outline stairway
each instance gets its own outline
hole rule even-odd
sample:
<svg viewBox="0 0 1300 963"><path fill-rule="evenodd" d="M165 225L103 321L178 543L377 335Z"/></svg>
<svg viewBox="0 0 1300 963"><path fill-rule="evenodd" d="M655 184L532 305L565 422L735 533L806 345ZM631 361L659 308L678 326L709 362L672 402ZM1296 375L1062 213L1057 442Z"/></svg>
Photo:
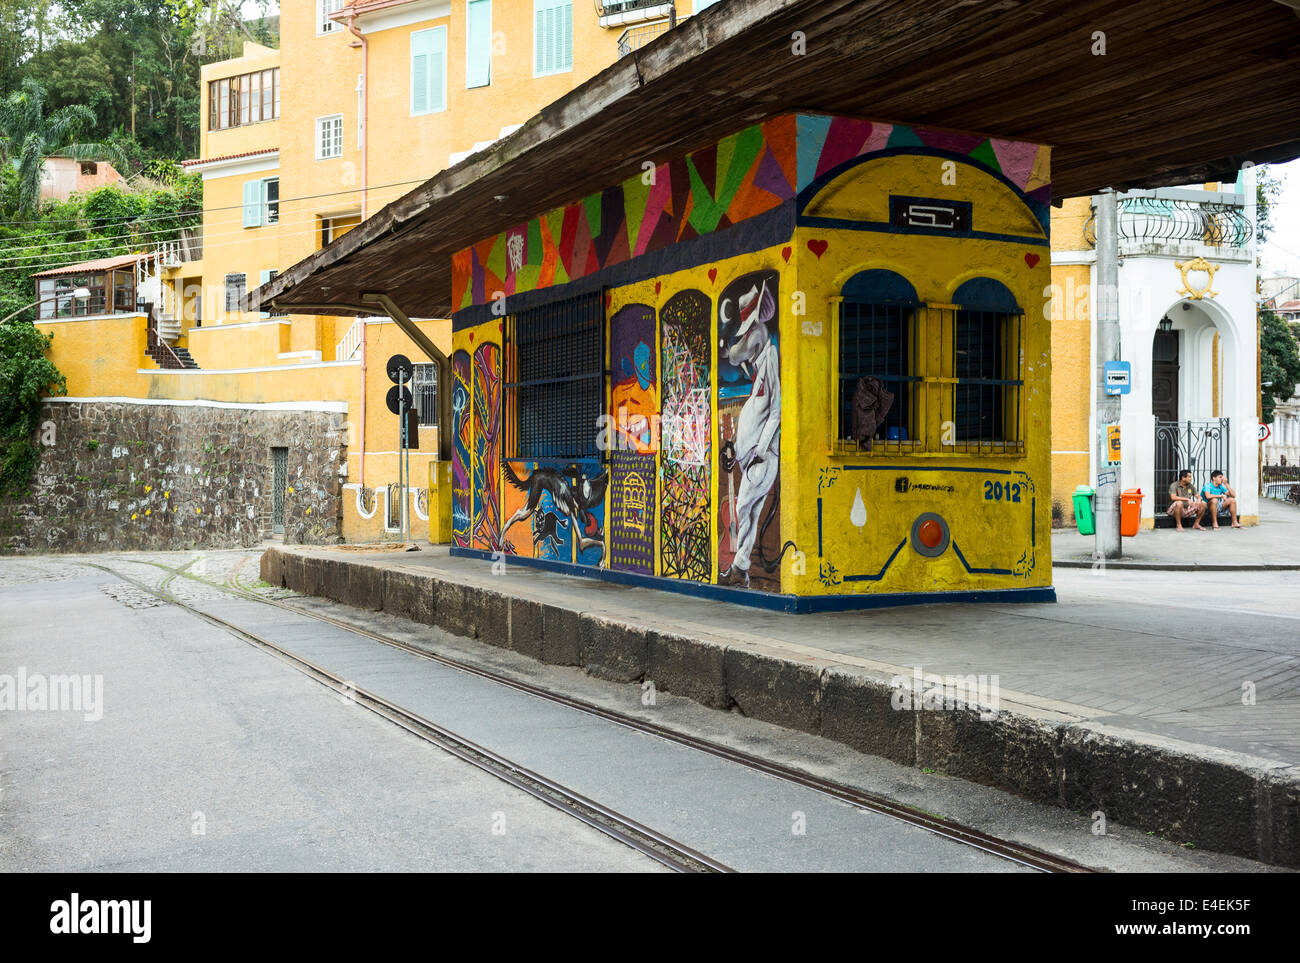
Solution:
<svg viewBox="0 0 1300 963"><path fill-rule="evenodd" d="M192 357L186 348L174 346L170 348L164 345L151 345L146 348L146 353L157 363L160 368L176 370L183 369L199 369L199 365Z"/></svg>

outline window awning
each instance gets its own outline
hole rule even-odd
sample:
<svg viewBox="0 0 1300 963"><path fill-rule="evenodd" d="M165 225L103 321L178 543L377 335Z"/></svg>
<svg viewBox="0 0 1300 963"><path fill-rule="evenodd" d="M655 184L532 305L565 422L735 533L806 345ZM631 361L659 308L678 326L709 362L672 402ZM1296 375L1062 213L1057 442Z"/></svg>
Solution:
<svg viewBox="0 0 1300 963"><path fill-rule="evenodd" d="M820 111L971 131L1053 146L1052 184L1057 198L1088 194L1104 188L1154 187L1234 178L1242 164L1284 161L1300 155L1300 17L1281 0L1151 0L1120 5L1110 0L1023 0L1017 4L935 3L931 0L728 0L714 5L616 62L534 116L517 131L431 179L247 297L295 314L374 314L363 296L381 293L414 318L451 315L451 254L471 244L639 173L646 162L662 162L762 119L791 110Z"/></svg>

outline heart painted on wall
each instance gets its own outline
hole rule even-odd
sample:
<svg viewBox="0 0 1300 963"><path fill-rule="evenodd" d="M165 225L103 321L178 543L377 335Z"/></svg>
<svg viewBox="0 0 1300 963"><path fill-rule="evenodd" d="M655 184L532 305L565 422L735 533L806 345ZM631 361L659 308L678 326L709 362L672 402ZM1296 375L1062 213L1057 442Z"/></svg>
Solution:
<svg viewBox="0 0 1300 963"><path fill-rule="evenodd" d="M657 296L660 293L662 284L663 283L659 281L655 281L655 292Z"/></svg>
<svg viewBox="0 0 1300 963"><path fill-rule="evenodd" d="M781 250L781 255L784 261L788 263L792 254L792 249L790 246L786 246Z"/></svg>
<svg viewBox="0 0 1300 963"><path fill-rule="evenodd" d="M469 342L470 340L471 344L474 339L474 332L470 331L468 334Z"/></svg>
<svg viewBox="0 0 1300 963"><path fill-rule="evenodd" d="M821 239L812 239L807 242L807 247L819 260L829 247L828 241Z"/></svg>
<svg viewBox="0 0 1300 963"><path fill-rule="evenodd" d="M1040 260L1040 255L1033 253L1027 253L1024 257L1026 264L1031 268L1035 267Z"/></svg>
<svg viewBox="0 0 1300 963"><path fill-rule="evenodd" d="M607 313L612 305L612 293L606 293L605 298L605 306Z"/></svg>
<svg viewBox="0 0 1300 963"><path fill-rule="evenodd" d="M716 268L710 268L708 271L708 276L712 284L716 282L717 273L718 273Z"/></svg>

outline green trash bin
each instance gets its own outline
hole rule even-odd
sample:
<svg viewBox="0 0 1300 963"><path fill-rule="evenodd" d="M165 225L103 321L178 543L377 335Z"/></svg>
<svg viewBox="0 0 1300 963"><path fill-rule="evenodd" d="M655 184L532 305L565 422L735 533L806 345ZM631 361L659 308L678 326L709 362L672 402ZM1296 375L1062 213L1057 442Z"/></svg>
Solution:
<svg viewBox="0 0 1300 963"><path fill-rule="evenodd" d="M1095 493L1095 489L1087 485L1079 485L1072 495L1076 525L1080 535L1095 535L1095 528L1093 506L1093 500Z"/></svg>

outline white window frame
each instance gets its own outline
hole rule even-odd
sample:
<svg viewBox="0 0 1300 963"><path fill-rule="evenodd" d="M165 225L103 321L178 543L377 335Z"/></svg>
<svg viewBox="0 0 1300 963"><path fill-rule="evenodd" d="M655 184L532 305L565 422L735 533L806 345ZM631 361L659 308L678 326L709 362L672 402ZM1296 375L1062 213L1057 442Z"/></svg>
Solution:
<svg viewBox="0 0 1300 963"><path fill-rule="evenodd" d="M329 19L329 15L336 12L344 7L347 0L316 0L316 36L323 36L343 29L343 25Z"/></svg>
<svg viewBox="0 0 1300 963"><path fill-rule="evenodd" d="M535 78L573 72L573 31L572 0L533 0L533 75ZM569 28L567 50L568 55L567 62L564 66L542 69L542 62L538 55L539 36L537 23L539 15L544 11L551 9L568 9Z"/></svg>
<svg viewBox="0 0 1300 963"><path fill-rule="evenodd" d="M343 116L341 112L329 115L325 115L315 118L315 157L317 161L337 158L342 156L343 150ZM324 153L325 139L322 132L325 123L330 123L336 152Z"/></svg>
<svg viewBox="0 0 1300 963"><path fill-rule="evenodd" d="M492 21L492 0L466 0L466 89L475 89L491 85L492 79L492 54L493 44ZM471 59L470 11L472 7L485 5L487 10L487 79L481 83L475 83L470 75Z"/></svg>
<svg viewBox="0 0 1300 963"><path fill-rule="evenodd" d="M447 108L447 82L448 74L447 67L448 33L446 24L411 33L411 42L409 73L410 96L409 101L410 116L415 117L444 112ZM441 77L439 90L440 96L438 105L428 104L424 111L417 111L416 104L415 46L418 37L441 36Z"/></svg>
<svg viewBox="0 0 1300 963"><path fill-rule="evenodd" d="M242 226L246 229L271 225L279 223L279 213L280 199L278 191L279 174L271 177L254 179L243 182ZM275 200L275 218L271 216L271 202L268 197L268 184L273 181L277 183L277 196ZM250 185L257 185L251 192ZM251 197L254 192L256 197Z"/></svg>

